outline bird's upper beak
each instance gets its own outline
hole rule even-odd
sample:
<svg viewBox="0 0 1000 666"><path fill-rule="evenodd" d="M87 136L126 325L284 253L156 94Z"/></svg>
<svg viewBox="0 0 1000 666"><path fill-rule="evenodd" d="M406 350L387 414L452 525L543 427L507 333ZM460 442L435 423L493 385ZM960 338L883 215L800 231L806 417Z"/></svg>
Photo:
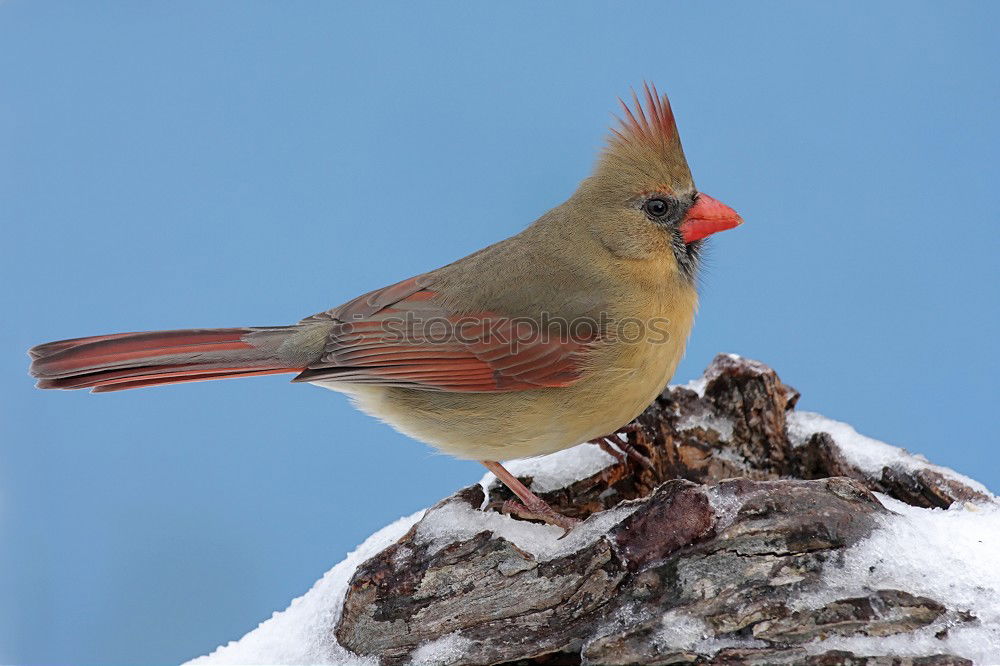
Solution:
<svg viewBox="0 0 1000 666"><path fill-rule="evenodd" d="M730 207L703 193L699 193L696 202L687 212L679 227L685 243L689 243L706 237L714 233L734 228L743 222L742 218Z"/></svg>

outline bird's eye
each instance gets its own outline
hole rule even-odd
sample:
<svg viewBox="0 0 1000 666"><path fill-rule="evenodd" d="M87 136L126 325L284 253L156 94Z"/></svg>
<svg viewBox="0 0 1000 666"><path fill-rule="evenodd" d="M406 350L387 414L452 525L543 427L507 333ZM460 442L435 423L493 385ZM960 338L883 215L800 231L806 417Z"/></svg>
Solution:
<svg viewBox="0 0 1000 666"><path fill-rule="evenodd" d="M651 198L645 202L644 207L645 212L649 215L656 218L661 218L667 214L669 210L669 205L663 198Z"/></svg>

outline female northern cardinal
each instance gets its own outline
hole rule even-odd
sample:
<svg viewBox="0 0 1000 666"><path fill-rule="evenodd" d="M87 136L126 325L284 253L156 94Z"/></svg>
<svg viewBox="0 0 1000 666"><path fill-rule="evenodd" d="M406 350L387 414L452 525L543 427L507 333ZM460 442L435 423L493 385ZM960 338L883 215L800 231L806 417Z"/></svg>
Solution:
<svg viewBox="0 0 1000 666"><path fill-rule="evenodd" d="M546 454L603 436L630 422L663 390L681 358L697 306L695 279L702 238L742 223L735 211L695 189L668 101L646 85L644 106L634 93L632 109L623 102L624 118L612 133L594 171L567 200L520 233L441 268L370 293L289 326L183 330L105 335L42 344L29 351L39 388L89 388L101 392L180 382L298 372L293 381L313 383L348 394L360 409L453 456L482 461L523 501L512 509L569 529L576 521L556 513L495 461Z"/></svg>

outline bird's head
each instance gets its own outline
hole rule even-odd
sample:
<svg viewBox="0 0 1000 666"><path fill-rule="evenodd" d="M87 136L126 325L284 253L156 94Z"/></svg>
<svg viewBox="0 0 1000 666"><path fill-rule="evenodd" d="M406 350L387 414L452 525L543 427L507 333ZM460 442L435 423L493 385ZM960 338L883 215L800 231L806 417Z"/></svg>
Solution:
<svg viewBox="0 0 1000 666"><path fill-rule="evenodd" d="M667 97L658 95L654 86L645 84L643 102L635 92L631 106L620 100L623 111L618 127L613 129L592 176L585 181L575 197L591 209L600 211L597 231L606 244L619 245L625 255L641 249L635 246L657 238L656 246L670 246L680 272L692 279L697 265L698 252L704 239L711 234L738 226L743 221L734 210L696 189L684 155L674 116Z"/></svg>

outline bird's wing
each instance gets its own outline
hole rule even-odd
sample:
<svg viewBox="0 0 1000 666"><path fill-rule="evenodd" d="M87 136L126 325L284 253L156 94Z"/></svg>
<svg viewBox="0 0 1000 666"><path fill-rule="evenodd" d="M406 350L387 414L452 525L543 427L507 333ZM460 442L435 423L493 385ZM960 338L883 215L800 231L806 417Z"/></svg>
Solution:
<svg viewBox="0 0 1000 666"><path fill-rule="evenodd" d="M454 392L501 392L568 386L580 379L581 361L592 339L562 331L551 333L532 320L507 317L488 312L462 313L449 312L437 299L430 276L419 276L359 297L333 310L315 315L303 321L333 321L321 358L304 369L293 381L339 381L356 384L391 386Z"/></svg>

